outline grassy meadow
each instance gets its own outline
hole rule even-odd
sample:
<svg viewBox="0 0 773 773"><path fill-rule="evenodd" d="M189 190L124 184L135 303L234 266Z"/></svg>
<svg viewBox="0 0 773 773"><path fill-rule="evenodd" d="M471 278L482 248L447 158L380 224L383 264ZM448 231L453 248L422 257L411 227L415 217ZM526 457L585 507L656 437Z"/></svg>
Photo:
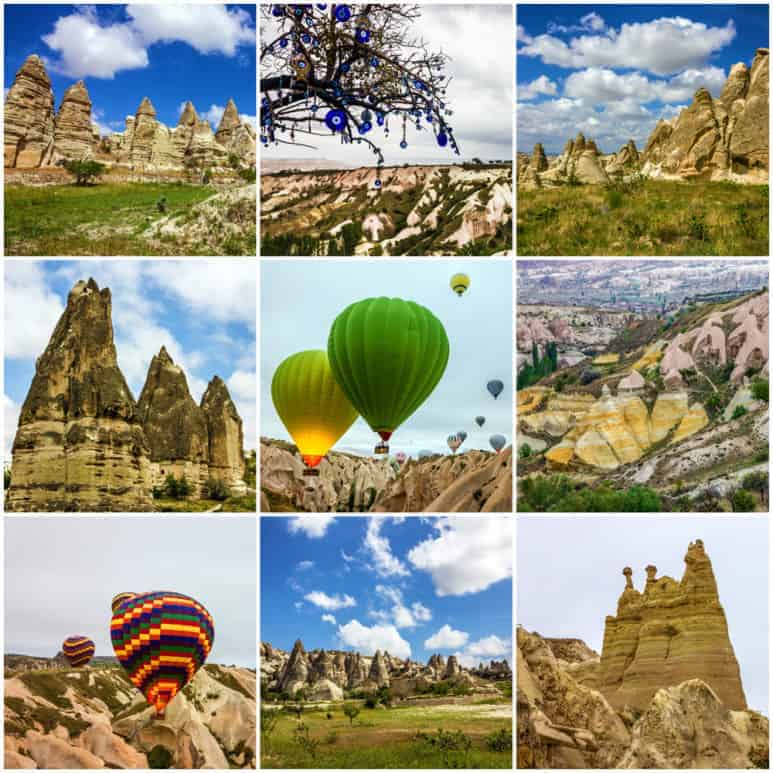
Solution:
<svg viewBox="0 0 773 773"><path fill-rule="evenodd" d="M17 185L5 185L5 250L7 255L80 255L179 255L192 253L190 243L177 244L173 238L147 239L142 235L150 225L165 216L178 217L183 222L193 206L214 195L218 191L212 186L197 186L174 183L136 183L118 184L106 182L89 186L61 185L40 187ZM254 229L238 244L230 245L225 254L255 254L255 233ZM211 250L205 250L200 254L211 254Z"/></svg>
<svg viewBox="0 0 773 773"><path fill-rule="evenodd" d="M511 704L506 698L496 702L477 702L424 706L410 705L369 709L362 705L352 724L344 714L342 704L305 708L300 718L286 709L264 709L261 724L261 767L266 768L326 768L330 769L415 768L435 769L448 768L512 768L512 729ZM264 713L278 711L275 726L267 733Z"/></svg>
<svg viewBox="0 0 773 773"><path fill-rule="evenodd" d="M642 178L625 183L619 182L605 186L579 185L518 191L517 208L517 255L522 256L669 256L735 255L742 256L768 255L768 185L743 185L730 182L693 181L687 182L650 180Z"/></svg>

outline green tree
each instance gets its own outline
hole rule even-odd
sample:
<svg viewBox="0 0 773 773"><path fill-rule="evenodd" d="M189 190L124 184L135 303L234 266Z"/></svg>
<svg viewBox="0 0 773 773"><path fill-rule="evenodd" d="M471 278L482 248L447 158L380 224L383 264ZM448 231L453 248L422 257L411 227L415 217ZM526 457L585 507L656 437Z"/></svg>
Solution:
<svg viewBox="0 0 773 773"><path fill-rule="evenodd" d="M360 713L360 707L354 703L348 702L343 704L343 711L344 715L350 719L350 726L352 726L354 720Z"/></svg>
<svg viewBox="0 0 773 773"><path fill-rule="evenodd" d="M768 500L769 484L769 476L768 472L762 471L755 471L746 475L742 480L741 485L744 490L757 492L760 496L763 503L767 504Z"/></svg>
<svg viewBox="0 0 773 773"><path fill-rule="evenodd" d="M165 747L161 745L155 745L150 751L147 756L148 766L151 769L168 769L172 767L173 759L172 753Z"/></svg>
<svg viewBox="0 0 773 773"><path fill-rule="evenodd" d="M752 395L754 399L769 402L769 380L758 379L752 383L751 388Z"/></svg>
<svg viewBox="0 0 773 773"><path fill-rule="evenodd" d="M752 495L747 491L743 489L737 489L730 495L730 501L733 512L754 512L755 501Z"/></svg>
<svg viewBox="0 0 773 773"><path fill-rule="evenodd" d="M95 184L97 179L104 173L106 168L104 164L91 160L72 160L66 159L61 162L61 166L67 170L75 179L76 186L85 186L91 184Z"/></svg>
<svg viewBox="0 0 773 773"><path fill-rule="evenodd" d="M742 405L737 405L734 410L732 415L731 420L736 420L742 417L748 413L748 410Z"/></svg>
<svg viewBox="0 0 773 773"><path fill-rule="evenodd" d="M278 723L281 713L280 709L272 709L262 708L260 715L260 724L261 740L265 753L270 754L271 738L273 733Z"/></svg>
<svg viewBox="0 0 773 773"><path fill-rule="evenodd" d="M525 459L529 458L532 454L532 450L531 446L527 443L523 443L520 447L518 452L521 459Z"/></svg>

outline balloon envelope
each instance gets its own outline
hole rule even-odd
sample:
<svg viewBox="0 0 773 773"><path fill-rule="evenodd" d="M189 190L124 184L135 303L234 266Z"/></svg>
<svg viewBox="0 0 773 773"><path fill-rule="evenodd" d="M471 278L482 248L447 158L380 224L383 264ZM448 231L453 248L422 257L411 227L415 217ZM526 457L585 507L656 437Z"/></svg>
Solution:
<svg viewBox="0 0 773 773"><path fill-rule="evenodd" d="M450 280L450 288L459 296L463 295L469 287L470 283L469 277L465 274L461 273L457 273L452 276Z"/></svg>
<svg viewBox="0 0 773 773"><path fill-rule="evenodd" d="M120 607L123 602L134 597L136 594L133 592L121 592L114 596L111 602L111 607L113 614Z"/></svg>
<svg viewBox="0 0 773 773"><path fill-rule="evenodd" d="M111 639L117 657L133 684L142 692L149 704L155 707L157 716L163 716L166 706L193 677L209 655L214 639L214 627L212 617L203 605L194 599L176 592L160 591L140 594L124 602L113 616L111 623Z"/></svg>
<svg viewBox="0 0 773 773"><path fill-rule="evenodd" d="M460 431L456 433L458 438L459 438L462 443L465 441L468 435L465 431Z"/></svg>
<svg viewBox="0 0 773 773"><path fill-rule="evenodd" d="M418 452L418 458L421 459L428 457L432 455L432 451L427 449L423 449Z"/></svg>
<svg viewBox="0 0 773 773"><path fill-rule="evenodd" d="M499 434L495 434L490 437L489 442L493 449L498 453L499 453L506 443L506 439L503 435Z"/></svg>
<svg viewBox="0 0 773 773"><path fill-rule="evenodd" d="M457 435L450 435L447 439L447 443L450 449L455 453L460 446L462 441Z"/></svg>
<svg viewBox="0 0 773 773"><path fill-rule="evenodd" d="M504 386L502 380L492 380L487 383L487 388L494 398L496 399L503 390Z"/></svg>
<svg viewBox="0 0 773 773"><path fill-rule="evenodd" d="M484 416L476 416L475 420L478 426L481 427L484 425L485 421L486 420Z"/></svg>
<svg viewBox="0 0 773 773"><path fill-rule="evenodd" d="M280 418L291 436L308 467L315 467L330 449L350 427L357 418L357 411L337 384L329 365L326 352L319 350L307 350L292 355L284 360L274 373L271 389L273 403Z"/></svg>
<svg viewBox="0 0 773 773"><path fill-rule="evenodd" d="M395 454L395 459L402 465L407 459L407 455L403 452L399 452Z"/></svg>
<svg viewBox="0 0 773 773"><path fill-rule="evenodd" d="M449 355L449 343L444 327L431 311L416 303L396 298L369 298L350 305L333 322L328 341L328 357L333 374L340 387L371 428L386 441L397 428L416 411L432 392L445 371Z"/></svg>
<svg viewBox="0 0 773 773"><path fill-rule="evenodd" d="M94 643L90 638L80 635L76 635L66 638L62 644L62 651L70 666L75 668L82 667L88 664L94 655L95 649Z"/></svg>

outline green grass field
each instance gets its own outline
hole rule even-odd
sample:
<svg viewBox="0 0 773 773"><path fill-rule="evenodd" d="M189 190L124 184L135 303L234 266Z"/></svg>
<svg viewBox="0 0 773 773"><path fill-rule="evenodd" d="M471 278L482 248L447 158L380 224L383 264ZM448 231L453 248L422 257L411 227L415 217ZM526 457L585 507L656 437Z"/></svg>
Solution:
<svg viewBox="0 0 773 773"><path fill-rule="evenodd" d="M768 254L768 186L702 181L685 182L642 180L631 184L617 183L609 186L581 185L518 191L517 210L517 252L518 256L585 255L661 256L734 255L751 256Z"/></svg>
<svg viewBox="0 0 773 773"><path fill-rule="evenodd" d="M212 196L216 191L213 187L155 183L117 184L106 183L93 186L79 187L72 185L38 187L11 185L5 186L5 247L7 255L163 255L188 254L190 247L179 253L172 241L153 245L141 235L149 225L163 216L157 205L162 198L166 198L166 213L183 215L191 206Z"/></svg>
<svg viewBox="0 0 773 773"><path fill-rule="evenodd" d="M305 710L299 723L294 715L283 712L275 728L268 737L262 733L262 768L321 768L358 769L381 768L512 768L512 749L493 750L487 740L500 730L512 734L511 705L507 700L498 703L428 706L414 706L373 709L362 707L352 726L342 711L341 704L333 705L328 709L333 718L327 719L328 710ZM448 735L437 736L440 728L446 733L461 731L471 744L466 751Z"/></svg>

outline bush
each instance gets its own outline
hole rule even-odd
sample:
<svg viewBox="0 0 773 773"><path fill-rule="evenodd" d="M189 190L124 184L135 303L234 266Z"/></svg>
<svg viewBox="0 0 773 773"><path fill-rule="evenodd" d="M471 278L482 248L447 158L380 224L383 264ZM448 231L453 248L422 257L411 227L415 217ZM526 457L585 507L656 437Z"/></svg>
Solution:
<svg viewBox="0 0 773 773"><path fill-rule="evenodd" d="M375 696L369 695L365 700L365 707L369 709L375 709L378 704L378 701Z"/></svg>
<svg viewBox="0 0 773 773"><path fill-rule="evenodd" d="M520 448L518 452L521 459L526 459L530 457L533 453L532 449L528 443L523 443Z"/></svg>
<svg viewBox="0 0 773 773"><path fill-rule="evenodd" d="M209 478L205 484L205 491L208 498L217 501L224 501L230 497L230 490L222 479L216 478Z"/></svg>
<svg viewBox="0 0 773 773"><path fill-rule="evenodd" d="M742 405L737 405L734 410L732 415L731 420L735 420L740 418L746 415L749 411Z"/></svg>
<svg viewBox="0 0 773 773"><path fill-rule="evenodd" d="M753 497L749 492L742 489L736 489L731 495L730 499L733 511L736 512L754 512L755 506L755 502Z"/></svg>
<svg viewBox="0 0 773 773"><path fill-rule="evenodd" d="M601 374L597 371L592 369L584 369L580 375L580 384L587 385L591 383L599 378Z"/></svg>
<svg viewBox="0 0 773 773"><path fill-rule="evenodd" d="M754 399L769 402L769 381L760 379L754 381L751 386L751 392Z"/></svg>
<svg viewBox="0 0 773 773"><path fill-rule="evenodd" d="M249 184L256 183L256 169L251 167L239 170L238 175L243 181Z"/></svg>
<svg viewBox="0 0 773 773"><path fill-rule="evenodd" d="M168 203L166 197L162 196L158 201L156 205L157 209L161 214L166 214L168 207Z"/></svg>
<svg viewBox="0 0 773 773"><path fill-rule="evenodd" d="M490 751L497 752L504 752L512 750L512 730L505 727L503 727L498 730L491 733L485 739L486 748Z"/></svg>
<svg viewBox="0 0 773 773"><path fill-rule="evenodd" d="M77 186L84 186L90 184L94 184L97 178L103 174L106 168L105 165L95 161L87 160L63 160L60 165L75 177L75 182Z"/></svg>
<svg viewBox="0 0 773 773"><path fill-rule="evenodd" d="M628 489L618 489L602 484L594 488L585 487L575 491L569 478L561 475L527 477L521 484L521 495L518 502L519 511L527 512L662 512L662 503L660 497L656 491L645 486L635 485Z"/></svg>
<svg viewBox="0 0 773 773"><path fill-rule="evenodd" d="M166 477L164 485L164 491L167 497L177 500L183 499L190 495L192 490L190 484L184 475L178 479L170 472Z"/></svg>
<svg viewBox="0 0 773 773"><path fill-rule="evenodd" d="M691 212L688 221L688 233L691 238L697 241L705 242L710 241L710 233L706 218L705 213L701 212Z"/></svg>
<svg viewBox="0 0 773 773"><path fill-rule="evenodd" d="M150 751L147 756L149 769L168 769L172 767L173 759L172 753L165 747L160 745L155 745Z"/></svg>
<svg viewBox="0 0 773 773"><path fill-rule="evenodd" d="M623 203L624 198L621 192L617 190L609 190L607 193L607 202L610 209L617 209L621 207Z"/></svg>
<svg viewBox="0 0 773 773"><path fill-rule="evenodd" d="M744 490L757 492L761 497L763 502L767 502L768 498L769 482L769 476L767 472L761 471L756 471L748 474L741 480L741 485Z"/></svg>
<svg viewBox="0 0 773 773"><path fill-rule="evenodd" d="M360 713L360 709L358 705L354 703L348 702L344 703L342 709L344 714L350 721L350 726L352 726L354 720Z"/></svg>

